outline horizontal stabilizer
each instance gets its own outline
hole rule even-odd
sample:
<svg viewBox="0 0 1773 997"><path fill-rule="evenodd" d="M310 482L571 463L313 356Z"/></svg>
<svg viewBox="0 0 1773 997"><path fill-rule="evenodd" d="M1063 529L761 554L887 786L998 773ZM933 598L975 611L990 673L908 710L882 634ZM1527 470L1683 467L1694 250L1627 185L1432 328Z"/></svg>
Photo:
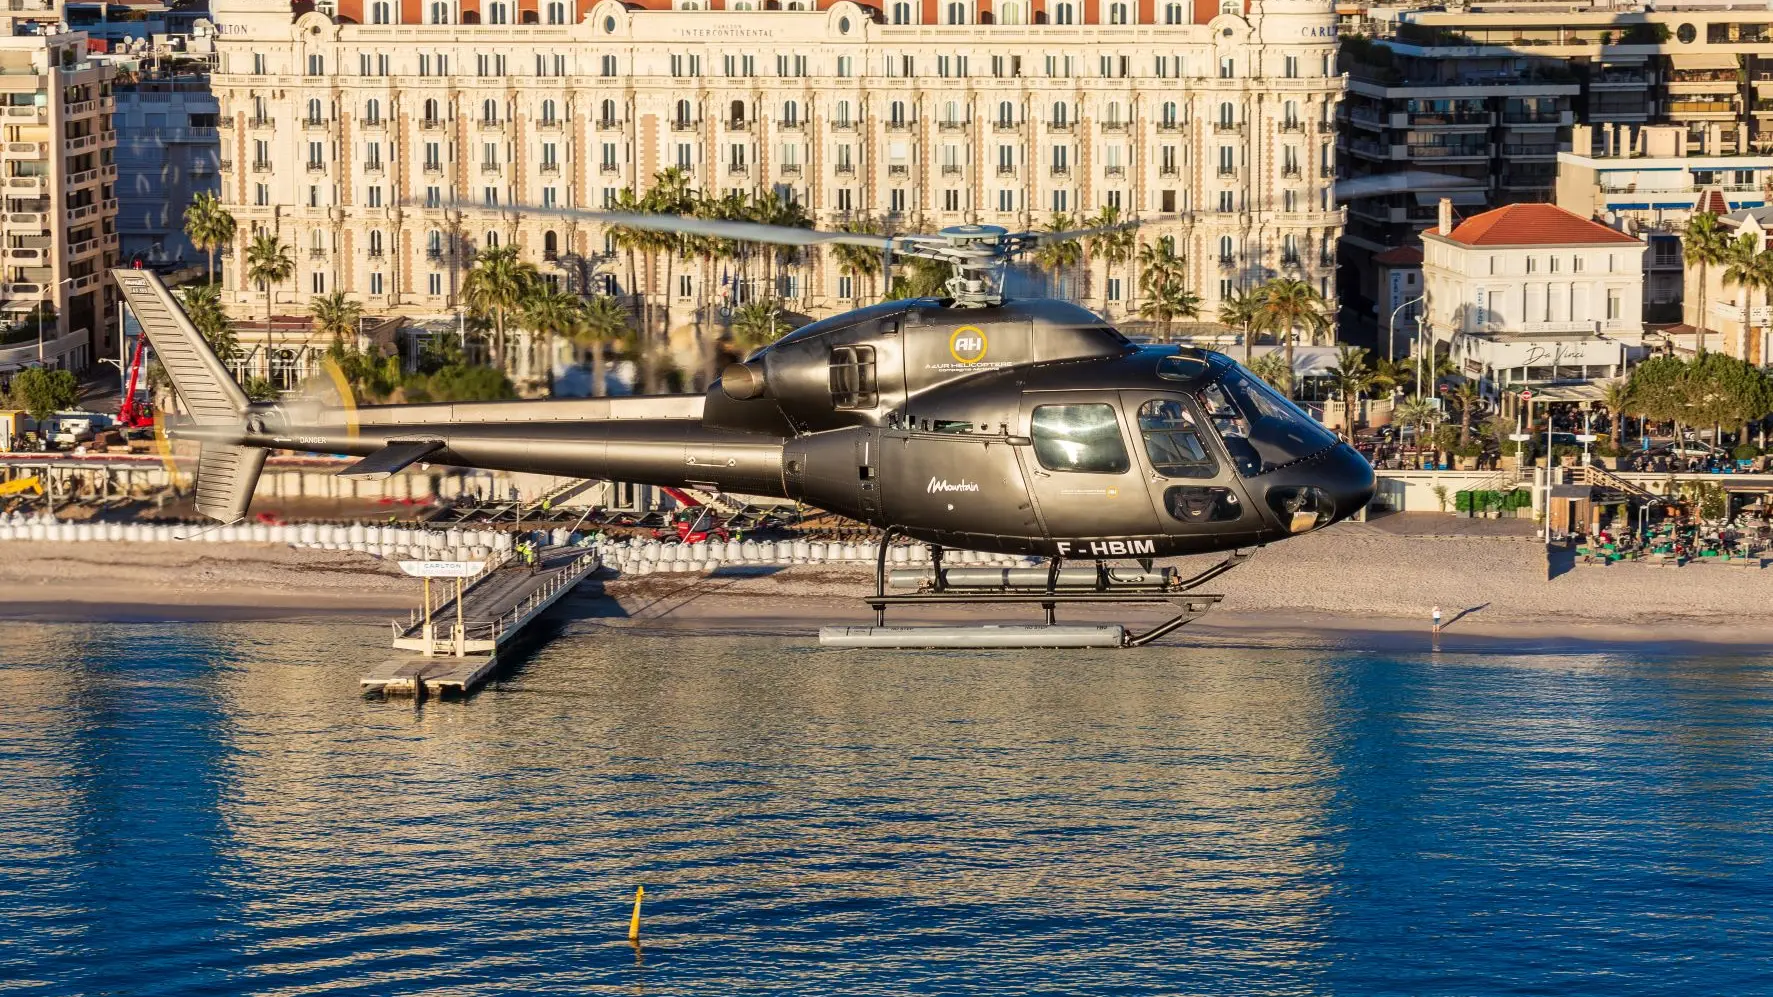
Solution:
<svg viewBox="0 0 1773 997"><path fill-rule="evenodd" d="M372 480L384 479L444 448L444 443L438 440L395 441L337 473L338 477Z"/></svg>

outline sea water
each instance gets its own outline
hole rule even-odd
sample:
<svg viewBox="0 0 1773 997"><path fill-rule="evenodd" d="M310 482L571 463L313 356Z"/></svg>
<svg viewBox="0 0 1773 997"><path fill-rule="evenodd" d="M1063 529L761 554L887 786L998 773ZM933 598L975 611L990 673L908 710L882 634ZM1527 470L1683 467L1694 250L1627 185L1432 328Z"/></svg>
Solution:
<svg viewBox="0 0 1773 997"><path fill-rule="evenodd" d="M1133 652L828 652L784 636L655 636L578 621L470 703L364 700L356 679L387 650L384 630L332 624L8 624L0 638L0 992L7 994L1177 994L1773 994L1773 671L1766 657L1655 652L1459 653L1174 645ZM640 949L625 942L634 889L647 887Z"/></svg>

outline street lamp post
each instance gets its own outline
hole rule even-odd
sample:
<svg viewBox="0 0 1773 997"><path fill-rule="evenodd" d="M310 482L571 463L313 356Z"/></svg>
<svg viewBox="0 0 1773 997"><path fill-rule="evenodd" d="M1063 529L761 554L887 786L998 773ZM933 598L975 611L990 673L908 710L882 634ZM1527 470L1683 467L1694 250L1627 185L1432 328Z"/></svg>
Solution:
<svg viewBox="0 0 1773 997"><path fill-rule="evenodd" d="M1423 301L1425 295L1419 295L1405 301L1392 310L1388 319L1388 360L1395 362L1395 321L1399 312L1413 304ZM1421 323L1418 317L1419 333Z"/></svg>

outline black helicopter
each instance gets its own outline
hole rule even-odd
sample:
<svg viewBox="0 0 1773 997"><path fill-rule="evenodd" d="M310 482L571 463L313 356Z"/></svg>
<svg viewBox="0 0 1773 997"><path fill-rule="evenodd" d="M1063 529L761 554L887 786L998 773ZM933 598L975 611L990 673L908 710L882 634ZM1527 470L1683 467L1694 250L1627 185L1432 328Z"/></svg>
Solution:
<svg viewBox="0 0 1773 997"><path fill-rule="evenodd" d="M1137 346L1091 311L1058 299L1006 299L1001 291L1007 259L1048 239L1077 239L1094 231L1010 234L994 226L959 226L929 237L833 233L743 223L560 211L597 222L767 242L860 244L951 264L946 297L889 301L808 324L733 365L702 395L365 407L349 416L292 403L249 403L151 272L113 270L190 414L171 434L201 441L197 508L224 523L244 518L264 455L271 449L359 455L342 476L381 477L418 462L695 488L795 499L934 546L1048 557L1056 586L1060 561L1139 560L1255 547L1334 523L1364 507L1374 491L1373 470L1357 452L1223 353L1190 348ZM1098 564L1099 589L1112 577ZM938 555L934 587L944 588Z"/></svg>

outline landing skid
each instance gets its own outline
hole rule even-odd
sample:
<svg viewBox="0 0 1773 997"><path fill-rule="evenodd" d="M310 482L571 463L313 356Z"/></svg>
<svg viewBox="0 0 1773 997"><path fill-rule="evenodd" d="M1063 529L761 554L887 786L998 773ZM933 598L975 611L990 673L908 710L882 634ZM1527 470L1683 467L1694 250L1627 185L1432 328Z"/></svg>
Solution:
<svg viewBox="0 0 1773 997"><path fill-rule="evenodd" d="M1252 557L1255 549L1233 551L1226 559L1188 578L1159 577L1151 581L1120 581L1104 561L1094 561L1094 584L1079 584L1072 572L1061 587L1062 557L1049 558L1043 584L1030 585L1006 571L1001 584L959 587L949 584L942 562L943 548L932 544L928 586L910 594L887 594L887 554L896 530L888 529L881 539L876 568L876 593L862 598L875 612L873 627L830 627L821 629L821 644L854 647L1141 647L1156 641L1206 614L1224 596L1194 591ZM1038 605L1045 611L1045 626L887 627L886 612L890 606L965 605ZM1176 615L1144 631L1135 631L1121 625L1060 626L1055 615L1060 604L1167 604L1177 608ZM1140 562L1150 578L1150 561Z"/></svg>

